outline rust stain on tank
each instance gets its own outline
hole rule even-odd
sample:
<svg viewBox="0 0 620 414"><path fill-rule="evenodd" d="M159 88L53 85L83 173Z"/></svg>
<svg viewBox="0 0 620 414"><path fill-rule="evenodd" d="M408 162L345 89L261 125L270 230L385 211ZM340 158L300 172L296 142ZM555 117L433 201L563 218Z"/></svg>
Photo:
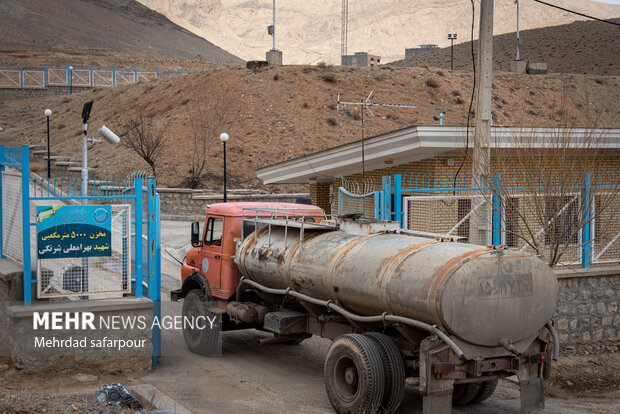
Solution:
<svg viewBox="0 0 620 414"><path fill-rule="evenodd" d="M405 249L391 256L385 258L381 263L379 267L379 271L376 276L381 277L387 272L393 268L411 253L428 245L438 243L438 240L429 240L429 241L416 244ZM400 277L400 273L398 276Z"/></svg>

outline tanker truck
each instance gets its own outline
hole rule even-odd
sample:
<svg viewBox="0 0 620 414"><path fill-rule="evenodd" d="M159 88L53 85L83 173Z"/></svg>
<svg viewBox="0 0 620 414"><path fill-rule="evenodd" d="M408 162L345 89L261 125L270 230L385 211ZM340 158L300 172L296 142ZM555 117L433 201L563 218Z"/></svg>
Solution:
<svg viewBox="0 0 620 414"><path fill-rule="evenodd" d="M552 320L558 294L558 285L553 270L535 256L501 246L482 246L456 242L448 237L420 237L400 228L400 223L352 216L328 217L320 207L283 203L225 203L208 205L202 233L198 222L192 223L191 236L192 246L182 266L182 288L171 292L171 300L183 300L183 316L218 315L221 330L256 329L274 334L261 342L295 344L315 335L333 340L324 361L324 380L328 399L337 413L395 413L402 402L406 385L417 388L422 397L424 414L450 413L453 405L480 403L491 396L501 378L516 375L520 385L521 413L533 413L544 409L544 379L549 378L551 359L558 358L559 344ZM211 354L218 344L220 331L190 326L182 331L188 348L196 354Z"/></svg>

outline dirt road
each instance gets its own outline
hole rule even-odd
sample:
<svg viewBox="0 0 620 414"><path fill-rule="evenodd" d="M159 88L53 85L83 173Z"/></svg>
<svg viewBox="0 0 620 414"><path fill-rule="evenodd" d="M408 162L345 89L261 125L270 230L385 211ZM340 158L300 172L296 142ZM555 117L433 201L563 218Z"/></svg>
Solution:
<svg viewBox="0 0 620 414"><path fill-rule="evenodd" d="M223 333L223 357L203 357L191 354L186 348L181 334L166 335L163 339L164 349L170 351L173 346L179 357L163 357L159 366L139 379L144 382L152 384L196 413L288 413L293 411L301 413L333 413L323 385L323 363L330 341L319 338L312 338L296 346L275 344L259 345L257 340L271 335L253 330ZM544 412L549 414L614 413L620 401L620 394L616 393L600 398L547 398L547 407ZM494 395L486 403L462 408L455 408L452 412L463 414L519 413L520 402L518 386L504 380ZM400 413L422 413L422 399L412 388L407 391Z"/></svg>

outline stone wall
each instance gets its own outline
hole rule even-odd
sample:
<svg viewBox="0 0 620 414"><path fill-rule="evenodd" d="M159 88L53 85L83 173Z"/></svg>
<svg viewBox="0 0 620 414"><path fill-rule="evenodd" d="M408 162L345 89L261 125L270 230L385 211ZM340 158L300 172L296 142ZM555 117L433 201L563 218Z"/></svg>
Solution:
<svg viewBox="0 0 620 414"><path fill-rule="evenodd" d="M68 95L71 93L78 93L84 91L91 90L94 88L88 87L75 87L70 88L67 86L49 86L46 88L0 88L0 98L11 99L24 99L54 96Z"/></svg>
<svg viewBox="0 0 620 414"><path fill-rule="evenodd" d="M618 301L620 297L620 267L608 267L606 268L576 269L556 271L560 287L558 307L554 316L561 343L580 343L604 339L619 339L620 317L618 313Z"/></svg>
<svg viewBox="0 0 620 414"><path fill-rule="evenodd" d="M199 190L171 188L158 188L157 190L160 196L160 212L162 219L191 219L200 220L204 219L205 207L208 204L223 202L223 194L211 193ZM227 195L228 202L286 202L291 203L295 202L298 197L308 197L308 193L269 194L249 192L245 193L230 192Z"/></svg>

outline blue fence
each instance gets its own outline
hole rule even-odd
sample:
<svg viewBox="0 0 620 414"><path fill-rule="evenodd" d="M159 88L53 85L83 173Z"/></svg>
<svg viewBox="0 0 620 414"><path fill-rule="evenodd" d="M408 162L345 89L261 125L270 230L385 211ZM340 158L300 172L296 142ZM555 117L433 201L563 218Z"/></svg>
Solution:
<svg viewBox="0 0 620 414"><path fill-rule="evenodd" d="M472 175L468 174L455 175L442 173L432 174L420 174L384 176L382 184L381 211L378 215L382 218L399 221L402 227L406 225L407 219L404 215L407 208L402 204L410 200L414 201L418 199L438 200L442 198L469 198L468 208L474 208L471 197L483 197L478 194L486 193L488 198L481 201L489 206L490 216L490 242L494 245L499 245L505 242L507 233L506 200L508 196L520 196L541 197L540 192L544 190L548 196L557 190L564 194L570 194L575 196L566 202L557 216L568 214L568 209L573 214L578 214L581 221L579 248L581 267L588 268L591 263L599 261L601 255L614 244L616 250L620 250L615 244L620 244L619 237L620 233L616 234L617 221L601 224L597 227L611 226L613 233L608 236L608 240L594 240L597 236L593 222L595 205L594 197L616 196L620 188L620 178L618 172L586 174L517 174L493 175L489 188L478 187ZM601 251L598 256L593 256L594 245ZM459 225L469 217L461 215ZM544 227L538 232L544 236ZM573 206L569 204L581 203Z"/></svg>
<svg viewBox="0 0 620 414"><path fill-rule="evenodd" d="M159 69L151 70L146 70L135 68L128 69L118 68L113 68L75 67L69 65L65 67L52 67L46 66L42 69L12 68L0 69L0 88L45 88L49 86L90 87L100 86L111 87L151 80L159 76Z"/></svg>
<svg viewBox="0 0 620 414"><path fill-rule="evenodd" d="M28 147L14 148L0 146L0 192L2 199L0 206L0 221L5 215L1 208L12 208L15 212L14 216L22 218L20 223L13 223L15 228L22 236L22 244L19 248L22 257L13 257L24 265L24 303L30 305L33 299L32 284L38 281L32 280L31 231L36 225L36 220L31 219L30 203L35 202L46 201L51 204L66 203L81 204L88 201L98 204L130 204L133 215L130 224L134 230L132 280L135 284L135 297L146 296L154 302L154 316L160 318L161 256L160 213L160 199L156 189L156 180L139 178L99 180L92 180L87 184L78 179L35 179L30 181ZM160 333L156 325L153 330L154 364L161 351ZM13 187L13 193L19 192L20 202L6 202L9 186ZM0 222L0 240L7 240L6 233L9 224ZM11 182L3 181L7 167L14 171ZM7 246L0 244L0 254L3 258ZM86 196L82 196L82 184L87 185Z"/></svg>

